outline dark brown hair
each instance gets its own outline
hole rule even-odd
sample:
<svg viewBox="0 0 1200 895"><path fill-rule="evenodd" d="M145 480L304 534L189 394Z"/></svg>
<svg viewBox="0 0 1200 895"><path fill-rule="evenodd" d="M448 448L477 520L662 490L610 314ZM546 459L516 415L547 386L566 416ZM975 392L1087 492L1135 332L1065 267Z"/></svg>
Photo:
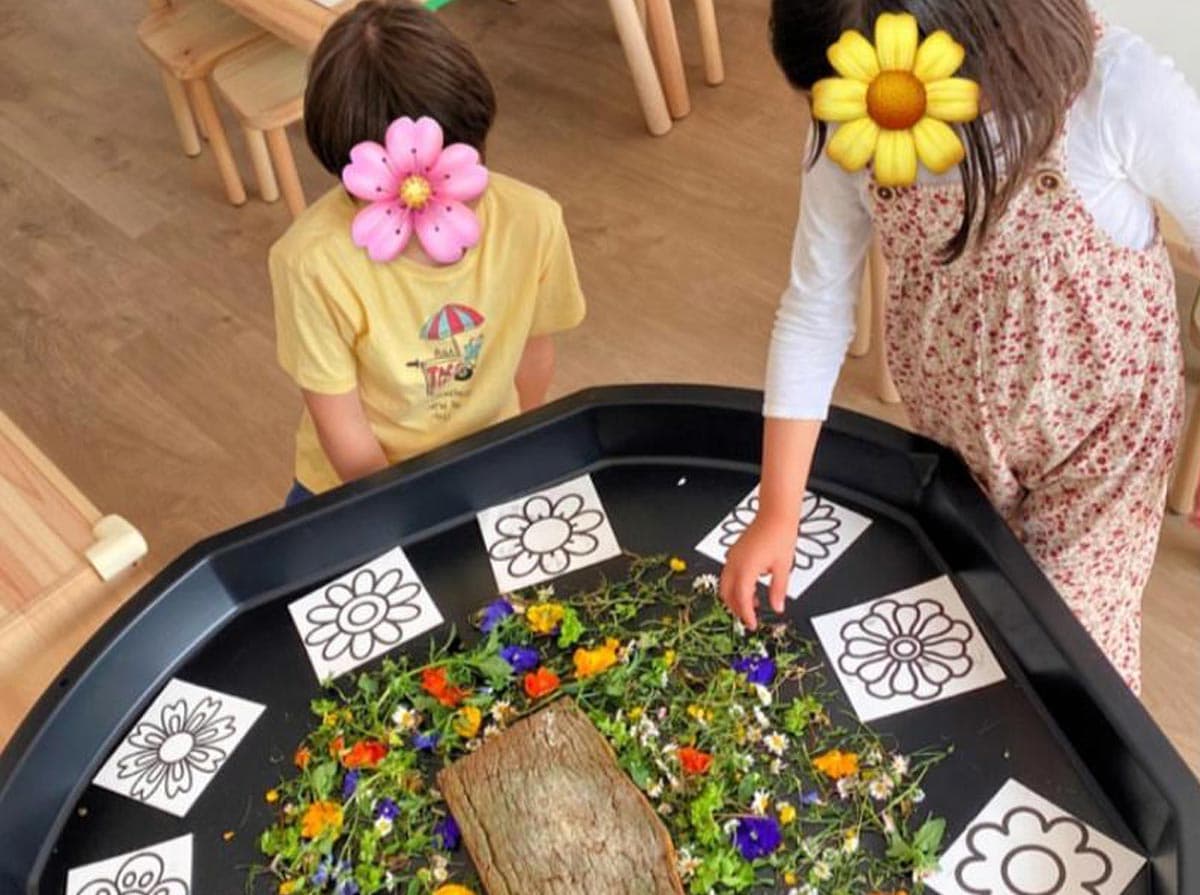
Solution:
<svg viewBox="0 0 1200 895"><path fill-rule="evenodd" d="M312 56L304 104L305 132L311 150L325 168L337 176L348 162L352 146L367 139L382 142L388 125L398 117L432 116L442 127L446 144L467 143L482 152L497 109L492 85L472 52L432 12L403 0L365 0L333 22Z"/></svg>
<svg viewBox="0 0 1200 895"><path fill-rule="evenodd" d="M857 29L873 41L874 22L882 12L909 12L918 20L923 37L942 28L966 48L966 58L960 75L978 82L992 120L992 134L983 116L960 128L968 152L960 167L966 203L961 228L944 249L945 261L961 257L974 236L976 244L983 240L1015 194L1035 170L1063 126L1070 106L1091 75L1095 42L1094 23L1086 0L772 0L771 34L774 56L789 82L798 89L809 90L817 80L835 75L825 53L845 29ZM814 164L828 137L828 125L819 122L814 129Z"/></svg>

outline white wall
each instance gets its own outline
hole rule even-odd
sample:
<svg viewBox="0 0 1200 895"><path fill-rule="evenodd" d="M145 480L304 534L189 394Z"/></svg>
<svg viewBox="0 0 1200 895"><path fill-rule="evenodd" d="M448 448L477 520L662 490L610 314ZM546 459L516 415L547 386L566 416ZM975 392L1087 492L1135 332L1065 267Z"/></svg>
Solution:
<svg viewBox="0 0 1200 895"><path fill-rule="evenodd" d="M1194 87L1200 90L1200 0L1092 0L1094 6L1112 22L1126 27L1142 35L1161 53L1172 57Z"/></svg>

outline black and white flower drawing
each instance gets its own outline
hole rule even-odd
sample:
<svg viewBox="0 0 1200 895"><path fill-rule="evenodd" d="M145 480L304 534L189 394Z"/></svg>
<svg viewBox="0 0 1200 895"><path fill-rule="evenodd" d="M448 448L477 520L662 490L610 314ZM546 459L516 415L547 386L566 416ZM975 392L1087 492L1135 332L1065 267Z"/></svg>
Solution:
<svg viewBox="0 0 1200 895"><path fill-rule="evenodd" d="M942 603L929 598L910 603L887 598L873 603L865 615L843 625L839 635L845 647L836 664L842 672L861 681L870 695L880 700L902 696L923 701L938 698L949 681L969 675L974 664L967 647L974 635L972 627L961 620L951 617Z"/></svg>
<svg viewBox="0 0 1200 895"><path fill-rule="evenodd" d="M804 498L801 518L798 526L793 565L794 569L805 571L812 569L818 562L830 559L842 538L840 531L843 523L834 504L809 491ZM730 516L722 523L719 543L727 550L737 542L757 517L759 510L759 498L756 491L732 512Z"/></svg>
<svg viewBox="0 0 1200 895"><path fill-rule="evenodd" d="M1108 855L1090 841L1090 832L1087 826L1069 815L1051 816L1027 805L1009 809L998 822L976 822L965 834L966 855L955 868L955 880L965 893L978 895L1101 895L1101 888L1113 874L1113 864Z"/></svg>
<svg viewBox="0 0 1200 895"><path fill-rule="evenodd" d="M364 662L380 649L394 647L402 641L404 625L415 621L422 615L422 607L418 599L422 593L422 586L414 581L405 581L403 570L394 567L379 574L369 568L362 568L348 581L335 582L324 590L321 601L306 610L305 619L312 627L304 636L304 643L319 650L321 657L329 663L348 655L358 662Z"/></svg>
<svg viewBox="0 0 1200 895"><path fill-rule="evenodd" d="M514 511L501 516L495 522L494 529L499 538L492 543L488 553L494 561L506 564L506 572L514 579L523 579L540 570L544 575L555 576L568 570L574 558L586 558L600 550L600 539L593 534L605 523L605 514L600 510L586 507L584 495L570 491L554 500L544 495L536 495L527 499Z"/></svg>
<svg viewBox="0 0 1200 895"><path fill-rule="evenodd" d="M227 758L226 744L236 733L235 717L224 712L222 700L206 696L191 704L183 697L164 705L156 717L145 716L126 740L126 749L117 763L117 779L128 781L130 797L149 802L161 792L169 801L189 793L195 785L197 775L213 775Z"/></svg>
<svg viewBox="0 0 1200 895"><path fill-rule="evenodd" d="M76 895L190 895L190 885L183 880L169 875L162 857L152 852L145 852L129 857L113 875L93 880L77 891Z"/></svg>

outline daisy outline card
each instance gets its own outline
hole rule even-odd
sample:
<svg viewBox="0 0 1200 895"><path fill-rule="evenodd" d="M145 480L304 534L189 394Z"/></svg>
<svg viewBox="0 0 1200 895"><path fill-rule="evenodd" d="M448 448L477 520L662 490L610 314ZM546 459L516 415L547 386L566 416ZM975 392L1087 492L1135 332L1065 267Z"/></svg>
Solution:
<svg viewBox="0 0 1200 895"><path fill-rule="evenodd" d="M66 895L141 895L146 892L155 895L192 895L193 838L192 833L121 855L71 869L67 875Z"/></svg>
<svg viewBox="0 0 1200 895"><path fill-rule="evenodd" d="M969 692L1005 680L1005 675L949 578L944 576L881 598L813 618L812 623L830 663L860 720L867 722Z"/></svg>
<svg viewBox="0 0 1200 895"><path fill-rule="evenodd" d="M395 547L382 555L346 573L290 604L288 608L310 663L319 681L338 677L443 624L443 617L401 547Z"/></svg>
<svg viewBox="0 0 1200 895"><path fill-rule="evenodd" d="M173 678L163 689L109 757L92 781L97 786L149 805L178 817L184 817L217 774L265 709L263 705Z"/></svg>
<svg viewBox="0 0 1200 895"><path fill-rule="evenodd" d="M941 858L939 870L926 880L927 885L942 895L1121 895L1144 864L1146 859L1081 821L1016 780L1010 778Z"/></svg>
<svg viewBox="0 0 1200 895"><path fill-rule="evenodd" d="M564 574L596 564L621 554L621 550L591 476L584 475L547 489L480 511L477 518L498 589L502 593L547 582Z"/></svg>
<svg viewBox="0 0 1200 895"><path fill-rule="evenodd" d="M808 490L804 497L801 517L798 528L792 569L786 590L789 598L796 599L866 531L871 523L870 519ZM757 516L759 508L759 485L755 487L697 546L697 551L723 564L729 551ZM764 576L760 581L767 583L770 576Z"/></svg>

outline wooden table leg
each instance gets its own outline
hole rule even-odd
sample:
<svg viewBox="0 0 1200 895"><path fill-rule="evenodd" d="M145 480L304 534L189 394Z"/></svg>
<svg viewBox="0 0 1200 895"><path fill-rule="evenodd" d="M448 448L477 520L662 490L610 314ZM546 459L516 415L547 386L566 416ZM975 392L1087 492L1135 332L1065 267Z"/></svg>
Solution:
<svg viewBox="0 0 1200 895"><path fill-rule="evenodd" d="M646 29L656 58L667 103L672 117L678 119L686 116L690 111L690 101L676 27L670 0L646 0Z"/></svg>
<svg viewBox="0 0 1200 895"><path fill-rule="evenodd" d="M297 216L305 210L306 204L302 187L288 140L286 129L278 128L266 131L265 135L267 144L285 202L292 215Z"/></svg>
<svg viewBox="0 0 1200 895"><path fill-rule="evenodd" d="M164 86L185 154L190 157L198 156L201 152L201 146L190 104L183 84L169 72L165 70L161 72Z"/></svg>
<svg viewBox="0 0 1200 895"><path fill-rule="evenodd" d="M638 98L650 133L657 136L667 133L672 128L671 119L646 38L646 34L641 25L635 0L608 0L614 21L633 79Z"/></svg>
<svg viewBox="0 0 1200 895"><path fill-rule="evenodd" d="M239 206L246 202L246 193L214 101L211 89L206 80L200 79L188 82L188 86L196 113L198 119L207 133L228 198L232 205Z"/></svg>
<svg viewBox="0 0 1200 895"><path fill-rule="evenodd" d="M723 83L725 76L719 33L714 6L714 0L695 0L695 5L701 38L705 70L705 76L707 84L715 86Z"/></svg>

